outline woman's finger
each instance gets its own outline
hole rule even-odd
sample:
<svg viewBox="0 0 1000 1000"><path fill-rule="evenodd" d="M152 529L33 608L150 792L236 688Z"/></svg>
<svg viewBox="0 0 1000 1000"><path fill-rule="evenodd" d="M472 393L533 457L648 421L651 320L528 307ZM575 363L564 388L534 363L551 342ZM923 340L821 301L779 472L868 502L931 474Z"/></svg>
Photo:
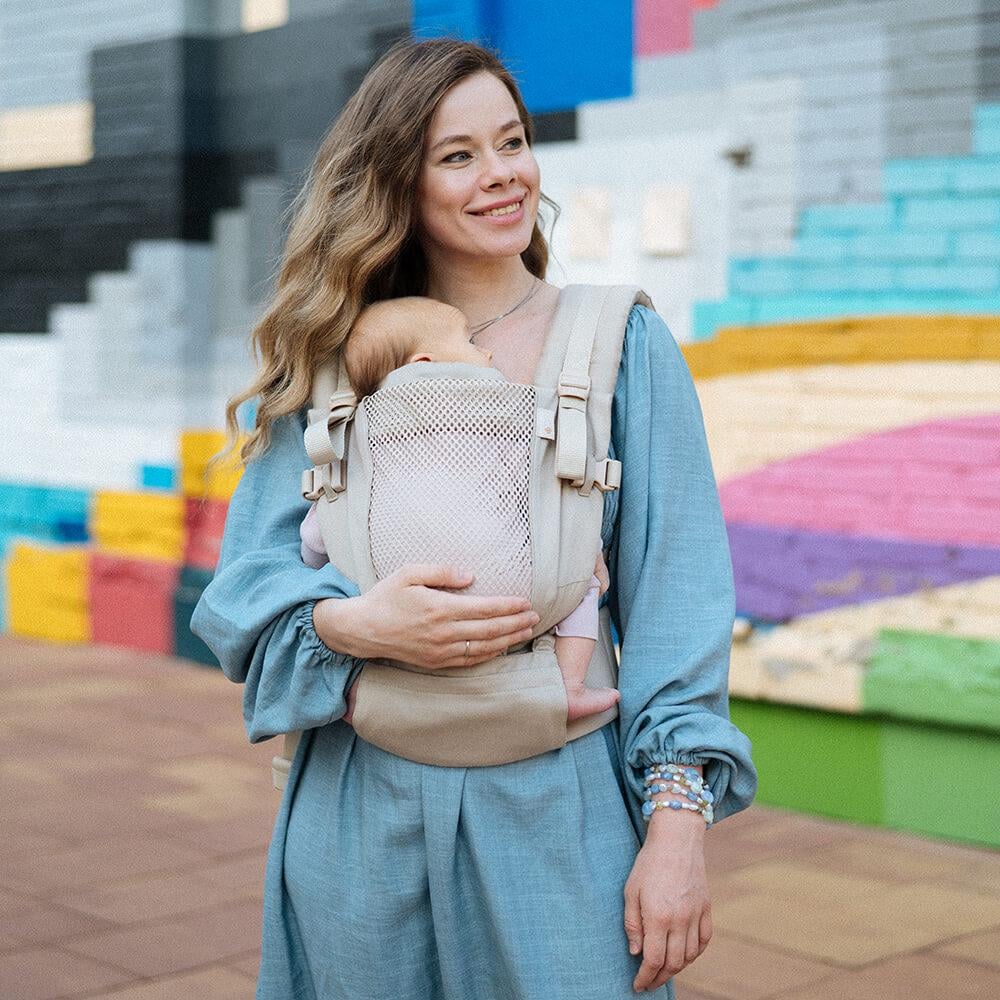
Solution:
<svg viewBox="0 0 1000 1000"><path fill-rule="evenodd" d="M643 928L641 916L641 911L637 894L626 890L625 895L624 920L624 927L631 955L639 954L643 946Z"/></svg>
<svg viewBox="0 0 1000 1000"><path fill-rule="evenodd" d="M701 953L704 950L700 940L700 915L689 923L687 931L685 954L685 965L689 964L695 960Z"/></svg>
<svg viewBox="0 0 1000 1000"><path fill-rule="evenodd" d="M699 935L700 945L702 952L707 947L708 943L712 936L713 931L711 913L710 909L706 908L702 913L699 928Z"/></svg>
<svg viewBox="0 0 1000 1000"><path fill-rule="evenodd" d="M657 977L662 969L665 961L667 940L667 928L665 923L661 921L652 921L647 917L643 918L643 961L634 983L634 988L638 990L648 989Z"/></svg>

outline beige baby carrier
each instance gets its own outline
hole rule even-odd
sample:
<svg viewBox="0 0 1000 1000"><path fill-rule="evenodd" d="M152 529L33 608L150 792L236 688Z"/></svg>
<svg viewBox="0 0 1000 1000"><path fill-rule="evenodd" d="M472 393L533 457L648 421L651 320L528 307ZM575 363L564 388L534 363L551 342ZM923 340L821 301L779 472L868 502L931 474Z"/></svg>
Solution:
<svg viewBox="0 0 1000 1000"><path fill-rule="evenodd" d="M567 697L554 652L554 627L578 605L588 589L600 547L604 492L619 487L622 465L607 458L612 407L627 317L634 303L653 304L638 286L568 285L563 291L531 386L509 381L498 370L464 363L415 362L394 370L358 405L340 360L317 371L305 445L314 466L303 473L303 497L317 501L317 519L331 562L364 592L407 562L447 563L475 574L474 582L460 593L526 596L540 617L530 641L480 664L432 670L389 659L367 659L359 675L353 725L360 737L389 752L422 763L447 766L479 766L507 763L558 748L617 717L617 707L567 723ZM606 606L600 610L599 636L587 675L587 686L617 686L617 666ZM273 760L275 787L284 787L300 733L285 733L284 755Z"/></svg>

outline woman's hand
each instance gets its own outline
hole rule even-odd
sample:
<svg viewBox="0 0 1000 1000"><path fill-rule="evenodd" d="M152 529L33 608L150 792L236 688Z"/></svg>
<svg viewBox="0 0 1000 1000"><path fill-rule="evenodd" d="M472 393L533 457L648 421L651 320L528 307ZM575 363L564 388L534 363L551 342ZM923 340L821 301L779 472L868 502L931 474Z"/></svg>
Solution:
<svg viewBox="0 0 1000 1000"><path fill-rule="evenodd" d="M390 658L430 669L473 665L495 657L510 646L529 640L539 617L530 607L530 602L525 598L476 596L450 593L437 588L465 588L474 578L444 564L407 564L377 583L366 593L356 598L330 598L315 602L312 619L319 638L331 649L360 658ZM465 657L467 639L469 655Z"/></svg>
<svg viewBox="0 0 1000 1000"><path fill-rule="evenodd" d="M642 952L643 961L632 986L638 991L656 989L696 959L705 950L712 933L711 910L703 850L704 821L701 815L690 810L657 810L650 819L646 840L639 852L625 886L625 929L632 955Z"/></svg>

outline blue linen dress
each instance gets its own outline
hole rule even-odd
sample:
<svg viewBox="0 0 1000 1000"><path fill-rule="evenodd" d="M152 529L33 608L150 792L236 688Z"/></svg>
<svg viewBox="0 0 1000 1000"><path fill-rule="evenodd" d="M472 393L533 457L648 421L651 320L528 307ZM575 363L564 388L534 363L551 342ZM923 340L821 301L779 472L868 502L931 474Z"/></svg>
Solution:
<svg viewBox="0 0 1000 1000"><path fill-rule="evenodd" d="M306 409L276 421L270 450L246 469L231 502L217 572L195 609L191 627L217 655L228 678L244 685L244 717L252 744L289 730L305 729L276 818L267 861L258 1000L610 1000L636 996L631 985L642 958L630 955L624 930L624 885L646 831L641 812L644 767L653 762L700 763L715 798L716 822L750 805L758 786L748 738L729 722L727 679L734 604L732 565L698 399L685 360L664 321L653 310L635 304L629 315L613 406L611 452L624 463L621 489L606 494L602 535L612 583L605 597L621 642L619 719L561 748L507 765L455 769L414 763L368 744L344 721L345 694L364 662L326 648L311 625L317 599L358 595L358 588L330 563L315 571L301 563L299 525L308 506L298 492L300 473L309 463L302 440ZM650 996L674 998L672 980ZM669 811L652 822L671 822Z"/></svg>

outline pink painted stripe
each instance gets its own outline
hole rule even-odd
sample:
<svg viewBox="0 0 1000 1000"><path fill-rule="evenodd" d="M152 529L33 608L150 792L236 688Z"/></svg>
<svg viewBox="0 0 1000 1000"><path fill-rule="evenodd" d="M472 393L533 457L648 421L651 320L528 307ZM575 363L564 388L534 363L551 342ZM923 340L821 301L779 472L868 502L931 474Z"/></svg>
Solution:
<svg viewBox="0 0 1000 1000"><path fill-rule="evenodd" d="M1000 547L1000 413L928 422L850 440L822 450L785 460L722 483L719 487L726 521L926 542L957 542Z"/></svg>
<svg viewBox="0 0 1000 1000"><path fill-rule="evenodd" d="M689 50L693 43L692 20L692 0L635 0L634 15L634 55L647 56Z"/></svg>

